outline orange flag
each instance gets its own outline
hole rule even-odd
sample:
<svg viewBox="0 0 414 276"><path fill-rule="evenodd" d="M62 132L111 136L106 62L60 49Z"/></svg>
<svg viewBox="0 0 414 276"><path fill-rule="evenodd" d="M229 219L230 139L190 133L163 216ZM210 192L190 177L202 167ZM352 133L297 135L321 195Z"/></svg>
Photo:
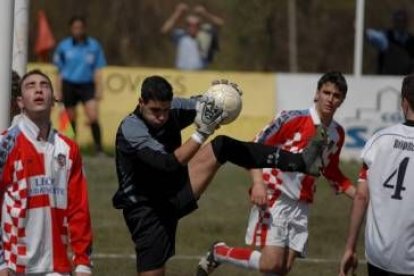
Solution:
<svg viewBox="0 0 414 276"><path fill-rule="evenodd" d="M41 9L38 13L38 29L37 36L35 44L35 48L34 50L36 54L38 57L39 61L47 61L49 51L55 46L56 42L48 22L45 12Z"/></svg>
<svg viewBox="0 0 414 276"><path fill-rule="evenodd" d="M73 128L70 122L70 120L65 108L63 105L59 105L58 124L58 131L63 134L72 139L76 138L75 137L75 133Z"/></svg>

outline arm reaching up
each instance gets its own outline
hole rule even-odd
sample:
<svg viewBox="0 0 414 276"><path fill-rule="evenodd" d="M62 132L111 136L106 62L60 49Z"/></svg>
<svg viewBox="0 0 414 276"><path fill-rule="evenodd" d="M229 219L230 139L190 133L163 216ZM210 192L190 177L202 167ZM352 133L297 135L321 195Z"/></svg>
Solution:
<svg viewBox="0 0 414 276"><path fill-rule="evenodd" d="M182 16L185 12L187 12L189 8L187 4L183 3L178 3L174 11L171 15L165 22L161 28L161 30L160 30L162 34L166 34L170 32L176 25L178 21Z"/></svg>
<svg viewBox="0 0 414 276"><path fill-rule="evenodd" d="M199 15L216 26L220 27L224 25L224 20L220 17L214 14L207 10L204 6L200 5L197 5L194 9L194 13L198 14Z"/></svg>

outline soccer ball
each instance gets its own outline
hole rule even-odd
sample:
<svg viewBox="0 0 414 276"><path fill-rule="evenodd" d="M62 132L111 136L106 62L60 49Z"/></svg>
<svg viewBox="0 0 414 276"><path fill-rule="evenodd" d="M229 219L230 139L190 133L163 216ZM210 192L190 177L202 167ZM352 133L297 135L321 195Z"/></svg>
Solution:
<svg viewBox="0 0 414 276"><path fill-rule="evenodd" d="M241 91L236 84L230 83L226 82L222 82L214 84L206 91L205 95L208 97L213 98L216 106L223 109L228 115L220 124L228 124L234 121L239 115L241 111L242 107Z"/></svg>

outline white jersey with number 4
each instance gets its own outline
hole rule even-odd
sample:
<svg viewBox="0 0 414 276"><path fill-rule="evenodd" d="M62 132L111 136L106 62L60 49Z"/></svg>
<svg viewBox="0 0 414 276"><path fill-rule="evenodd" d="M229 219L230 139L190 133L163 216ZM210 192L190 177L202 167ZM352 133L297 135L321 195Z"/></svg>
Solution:
<svg viewBox="0 0 414 276"><path fill-rule="evenodd" d="M392 126L377 132L366 144L361 155L365 167L361 170L360 179L368 181L370 200L367 211L367 218L365 236L365 249L368 262L387 271L402 274L412 274L414 270L414 123L406 123Z"/></svg>

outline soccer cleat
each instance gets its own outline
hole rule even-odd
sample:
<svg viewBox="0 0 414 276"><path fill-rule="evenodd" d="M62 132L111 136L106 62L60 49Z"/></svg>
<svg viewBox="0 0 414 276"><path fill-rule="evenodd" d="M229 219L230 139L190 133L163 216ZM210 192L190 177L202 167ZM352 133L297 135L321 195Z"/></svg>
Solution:
<svg viewBox="0 0 414 276"><path fill-rule="evenodd" d="M219 245L225 245L225 243L223 242L214 242L211 246L210 250L207 252L206 256L202 257L199 262L197 269L196 275L199 276L206 276L212 273L216 267L217 268L220 264L220 263L215 260L214 255L214 248Z"/></svg>
<svg viewBox="0 0 414 276"><path fill-rule="evenodd" d="M301 153L303 160L305 164L305 173L314 176L320 176L320 171L323 165L322 160L322 154L327 144L327 138L326 129L320 125L316 125L316 133L309 142L306 148Z"/></svg>

